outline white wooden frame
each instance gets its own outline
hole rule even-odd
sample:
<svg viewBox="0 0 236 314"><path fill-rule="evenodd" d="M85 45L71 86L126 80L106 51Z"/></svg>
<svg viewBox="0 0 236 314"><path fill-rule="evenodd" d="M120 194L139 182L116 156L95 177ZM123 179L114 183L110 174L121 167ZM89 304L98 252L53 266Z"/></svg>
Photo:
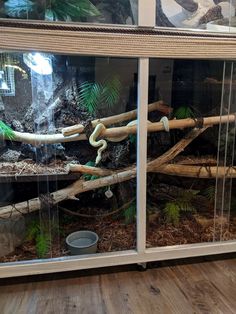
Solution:
<svg viewBox="0 0 236 314"><path fill-rule="evenodd" d="M131 250L107 253L102 253L91 255L74 257L65 257L50 259L0 264L0 278L18 276L75 270L138 263L143 263L152 261L190 257L227 253L236 251L236 241L216 242L161 247L146 249L146 190L147 138L147 112L148 92L149 58L139 56L139 64L138 105L138 142L137 163L138 167L137 174L137 250ZM155 27L156 0L139 0L139 26L146 27ZM19 51L27 48L19 42L7 42L7 32L0 34L0 49L6 49ZM235 50L236 42L231 41L232 46ZM226 52L226 56L220 56L220 58L228 56ZM188 49L187 45L184 49Z"/></svg>

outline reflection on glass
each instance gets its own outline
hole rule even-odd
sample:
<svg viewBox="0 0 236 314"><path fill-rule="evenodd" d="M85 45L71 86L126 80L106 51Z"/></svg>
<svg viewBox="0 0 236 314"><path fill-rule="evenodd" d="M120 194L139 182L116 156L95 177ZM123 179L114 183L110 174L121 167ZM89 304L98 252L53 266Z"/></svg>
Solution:
<svg viewBox="0 0 236 314"><path fill-rule="evenodd" d="M42 1L34 0L9 0L5 1L0 1L0 18L27 19L35 20L56 21L79 22L126 24L137 24L137 0L121 0L117 1L109 0L70 0L66 1L62 0L40 0Z"/></svg>
<svg viewBox="0 0 236 314"><path fill-rule="evenodd" d="M235 17L235 1L227 0L226 1L222 0L157 0L157 26L170 27L184 28L195 29L202 29L211 31L216 32L235 32L236 28Z"/></svg>
<svg viewBox="0 0 236 314"><path fill-rule="evenodd" d="M231 115L229 119L227 114L235 112L234 73L234 62L190 60L170 60L152 59L150 63L150 74L149 105L154 101L161 100L168 105L170 114L158 111L149 113L148 121L153 122L161 121L166 131L148 133L148 156L149 170L147 184L147 247L163 246L229 240L236 238L236 228L234 196L235 182L235 171L233 167L235 163L235 116ZM214 117L216 124L204 130L203 121L204 117ZM188 118L192 118L196 126L194 130L186 125ZM174 128L169 130L165 125L167 118L172 121ZM225 115L226 119L222 120Z"/></svg>
<svg viewBox="0 0 236 314"><path fill-rule="evenodd" d="M0 262L5 262L57 257L74 254L66 244L66 238L74 232L86 230L98 234L97 252L108 252L135 248L136 238L136 171L132 166L136 164L136 134L127 134L123 127L130 123L136 124L137 115L128 113L137 109L137 60L121 58L100 58L45 54L40 52L16 53L0 52L0 73L3 72L2 78L9 90L0 88ZM89 244L92 239L87 238L81 242ZM81 239L73 239L73 244L80 243ZM109 136L105 136L105 132L110 132Z"/></svg>
<svg viewBox="0 0 236 314"><path fill-rule="evenodd" d="M218 150L217 161L218 159L218 168L216 180L215 207L214 235L215 241L222 241L236 238L235 237L235 204L235 181L232 177L228 175L229 171L235 166L235 128L236 124L228 122L225 124L221 124L219 127ZM224 78L222 84L221 114L234 114L236 110L235 93L235 62L224 62ZM222 175L219 170L223 167L226 171Z"/></svg>

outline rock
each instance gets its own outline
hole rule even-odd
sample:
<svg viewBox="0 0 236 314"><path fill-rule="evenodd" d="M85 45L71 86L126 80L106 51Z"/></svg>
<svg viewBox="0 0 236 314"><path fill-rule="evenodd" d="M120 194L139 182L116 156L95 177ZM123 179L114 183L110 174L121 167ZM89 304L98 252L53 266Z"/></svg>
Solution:
<svg viewBox="0 0 236 314"><path fill-rule="evenodd" d="M20 217L3 220L0 220L0 257L4 256L13 252L14 252L15 248L21 245L24 240L25 236L25 220L21 215Z"/></svg>
<svg viewBox="0 0 236 314"><path fill-rule="evenodd" d="M16 119L13 119L12 124L11 124L13 129L16 131L20 132L24 132L24 128L20 121Z"/></svg>
<svg viewBox="0 0 236 314"><path fill-rule="evenodd" d="M63 145L61 144L50 144L46 145L41 145L41 147L37 148L36 147L37 160L38 162L47 163L54 159L59 157L61 159L66 160L65 151L65 149Z"/></svg>
<svg viewBox="0 0 236 314"><path fill-rule="evenodd" d="M118 144L113 146L112 156L112 160L113 166L114 164L116 168L121 167L127 166L127 165L129 161L130 149L129 145L130 146L128 141L127 141L123 144Z"/></svg>
<svg viewBox="0 0 236 314"><path fill-rule="evenodd" d="M0 155L0 159L1 161L10 162L16 162L18 161L21 154L22 153L14 150L9 149Z"/></svg>
<svg viewBox="0 0 236 314"><path fill-rule="evenodd" d="M65 147L61 144L53 144L43 145L43 144L38 147L35 147L29 144L22 144L21 147L21 151L22 157L27 158L29 158L42 163L47 163L54 159L59 157L60 159L65 160L66 160L65 151Z"/></svg>

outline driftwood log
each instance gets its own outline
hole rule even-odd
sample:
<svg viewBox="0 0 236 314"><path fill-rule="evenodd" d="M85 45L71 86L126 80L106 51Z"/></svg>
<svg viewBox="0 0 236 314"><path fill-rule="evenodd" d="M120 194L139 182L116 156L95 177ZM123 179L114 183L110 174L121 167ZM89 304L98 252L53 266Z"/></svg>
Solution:
<svg viewBox="0 0 236 314"><path fill-rule="evenodd" d="M224 179L222 178L236 178L236 167L227 167L219 166L221 167L209 166L195 166L183 165L167 164L154 168L152 172L156 172L169 175L179 176L184 177L199 178L203 179L218 178Z"/></svg>
<svg viewBox="0 0 236 314"><path fill-rule="evenodd" d="M107 127L108 126L126 121L137 119L137 110L131 110L133 111L126 112L118 115L110 116L105 118L97 119L91 122L92 127L94 128L100 123ZM167 105L161 100L156 102L155 102L148 105L148 112L159 111L166 115L168 115L172 112L172 108ZM73 126L64 128L62 130L62 134L65 136L69 136L74 134L83 133L84 131L84 127L82 124L78 124Z"/></svg>
<svg viewBox="0 0 236 314"><path fill-rule="evenodd" d="M147 163L147 172L156 172L174 175L203 178L211 178L217 175L221 177L225 176L231 178L236 176L236 172L234 167L228 168L200 166L179 165L167 164L171 161L178 155L197 137L209 127L221 123L230 123L235 122L235 114L209 117L201 119L201 121L194 119L169 120L169 129L175 129L192 128L201 123L202 128L193 129L190 133L165 153L154 160ZM66 188L51 193L51 198L54 205L64 200L72 199L77 200L77 195L84 192L130 180L136 177L136 167L132 166L119 171L114 172L109 170L83 166L76 167L75 165L70 165L68 170L73 171L78 171L89 174L98 175L104 177L91 181L84 181L82 178ZM76 134L65 137L61 134L51 135L41 135L29 134L25 135L25 133L15 132L16 140L29 143L37 144L37 140L41 143L48 143L63 142L62 138L67 140L64 141L69 141L82 138L86 139L84 134L78 136ZM2 207L0 207L0 218L6 218L35 211L40 208L40 198L35 198L28 201ZM128 126L105 129L100 137L115 137L123 135L135 134L137 130L136 126ZM148 124L148 132L154 132L163 131L165 127L162 122Z"/></svg>
<svg viewBox="0 0 236 314"><path fill-rule="evenodd" d="M50 198L54 205L58 203L65 200L72 199L77 200L76 196L84 192L96 189L102 187L113 185L119 183L130 180L136 177L136 167L132 166L115 173L109 175L95 180L85 181L81 179L77 181L71 185L63 189L51 193ZM164 154L152 161L148 162L147 167L147 171L150 172L154 170L157 171L158 167L162 166L162 165L171 161L180 153L196 138L208 128L203 128L201 129L194 129L190 131L188 135L182 139L175 145ZM0 208L0 219L8 218L22 214L26 214L40 209L40 198L35 198L27 201L18 203L13 205L8 205ZM90 171L91 174L91 168Z"/></svg>
<svg viewBox="0 0 236 314"><path fill-rule="evenodd" d="M86 134L75 134L68 136L63 136L63 133L57 134L39 134L23 133L14 131L14 141L35 145L46 144L60 143L76 141L81 140L87 140ZM199 125L199 122L203 127L208 126L217 125L221 123L223 124L235 122L236 118L235 114L229 114L231 115L215 116L203 118L199 120L190 118L177 120L175 119L169 121L169 130L176 129L192 128ZM131 126L126 126L110 128L106 129L106 128L101 132L100 137L103 138L115 139L132 134L136 134L137 130L137 125L133 125ZM148 132L154 132L165 131L165 125L161 122L157 122L153 123L148 123L147 128ZM9 139L0 134L0 138L4 140Z"/></svg>

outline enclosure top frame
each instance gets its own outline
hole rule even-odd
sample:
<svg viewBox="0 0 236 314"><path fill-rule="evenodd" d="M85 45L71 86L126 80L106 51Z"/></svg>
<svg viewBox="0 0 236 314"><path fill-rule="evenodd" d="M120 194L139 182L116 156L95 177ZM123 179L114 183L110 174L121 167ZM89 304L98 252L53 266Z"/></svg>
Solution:
<svg viewBox="0 0 236 314"><path fill-rule="evenodd" d="M96 56L143 58L165 58L204 59L235 60L236 50L236 35L218 34L207 34L202 32L184 31L143 27L128 27L88 25L77 25L52 23L5 21L0 21L0 50L23 51L39 51L60 54L70 54Z"/></svg>
<svg viewBox="0 0 236 314"><path fill-rule="evenodd" d="M219 33L205 32L202 30L187 30L175 28L170 28L156 27L156 0L138 0L138 25L129 26L125 25L101 24L53 22L11 19L0 19L0 49L4 50L19 51L39 51L60 54L70 54L94 56L121 57L144 58L208 59L229 60L235 60L236 50L236 34L230 33Z"/></svg>

